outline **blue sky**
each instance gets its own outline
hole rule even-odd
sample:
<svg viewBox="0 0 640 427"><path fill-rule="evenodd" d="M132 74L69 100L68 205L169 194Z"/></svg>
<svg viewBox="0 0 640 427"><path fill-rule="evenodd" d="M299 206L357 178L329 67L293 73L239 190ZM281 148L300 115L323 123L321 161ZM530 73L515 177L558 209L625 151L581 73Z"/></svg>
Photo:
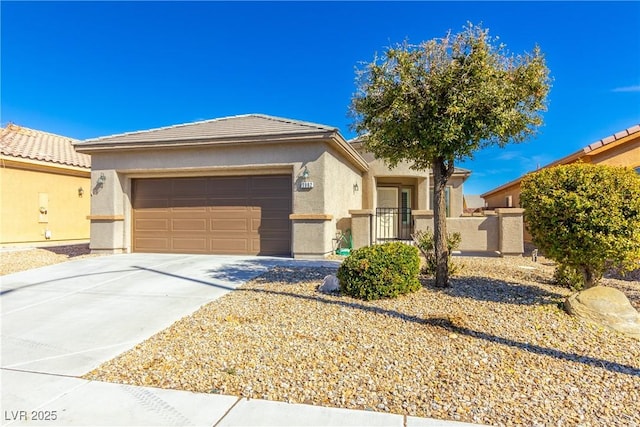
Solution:
<svg viewBox="0 0 640 427"><path fill-rule="evenodd" d="M277 2L66 2L1 2L1 125L11 123L81 139L239 114L261 113L337 126L347 139L354 137L347 112L354 89L355 67L387 47L404 40L415 43L444 35L448 29L458 33L467 21L483 25L515 54L530 51L537 43L543 51L554 80L545 121L538 136L525 143L478 152L473 159L459 165L474 172L465 185L465 193L479 194L596 141L640 122L640 2Z"/></svg>

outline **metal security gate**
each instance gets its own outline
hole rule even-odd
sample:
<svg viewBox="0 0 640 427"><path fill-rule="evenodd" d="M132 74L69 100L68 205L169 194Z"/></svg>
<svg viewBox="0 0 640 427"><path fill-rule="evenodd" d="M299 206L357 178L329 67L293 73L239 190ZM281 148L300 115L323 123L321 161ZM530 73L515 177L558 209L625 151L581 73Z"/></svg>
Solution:
<svg viewBox="0 0 640 427"><path fill-rule="evenodd" d="M413 222L411 208L386 208L380 207L376 209L375 222L375 240L378 242L397 240L411 240L411 235L413 232Z"/></svg>

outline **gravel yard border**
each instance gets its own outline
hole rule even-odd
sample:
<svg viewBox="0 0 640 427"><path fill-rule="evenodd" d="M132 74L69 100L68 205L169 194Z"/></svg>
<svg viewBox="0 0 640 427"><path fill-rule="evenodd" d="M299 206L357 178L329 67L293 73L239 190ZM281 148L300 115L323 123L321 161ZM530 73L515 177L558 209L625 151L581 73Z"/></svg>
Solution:
<svg viewBox="0 0 640 427"><path fill-rule="evenodd" d="M325 275L336 272L331 268L275 268L233 292L209 304L146 341L84 376L88 379L310 404L377 411L496 425L581 425L640 426L640 342L569 316L559 307L569 291L549 284L554 266L542 258L537 264L526 258L490 258L456 257L463 270L448 290L434 289L428 280L419 292L392 300L364 302L344 296L321 294L316 290ZM606 279L604 283L624 291L637 309L640 305L640 282Z"/></svg>
<svg viewBox="0 0 640 427"><path fill-rule="evenodd" d="M0 276L68 261L72 259L80 259L90 257L101 256L99 255L90 253L89 244L75 244L69 245L49 246L37 248L27 247L8 247L0 248Z"/></svg>

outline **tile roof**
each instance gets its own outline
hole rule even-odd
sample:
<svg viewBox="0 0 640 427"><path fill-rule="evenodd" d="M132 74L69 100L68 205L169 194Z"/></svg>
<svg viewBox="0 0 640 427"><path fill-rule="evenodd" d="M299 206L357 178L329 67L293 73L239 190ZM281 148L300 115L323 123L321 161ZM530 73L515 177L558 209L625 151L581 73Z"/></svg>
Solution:
<svg viewBox="0 0 640 427"><path fill-rule="evenodd" d="M606 146L607 145L620 140L626 137L636 134L640 134L640 124L637 124L626 129L613 134L592 143L574 153L571 154L542 167L547 168L559 165L570 163L583 157L592 155L591 152ZM523 177L520 177L516 179L499 186L486 192L480 196L484 198L503 189L519 183Z"/></svg>
<svg viewBox="0 0 640 427"><path fill-rule="evenodd" d="M586 154L601 147L611 143L619 140L627 136L640 132L640 123L631 127L604 138L584 147L582 151Z"/></svg>
<svg viewBox="0 0 640 427"><path fill-rule="evenodd" d="M42 161L64 165L90 169L91 165L91 158L89 155L76 152L74 148L73 143L77 141L70 138L36 130L31 129L13 124L9 124L6 128L0 128L0 153L5 156Z"/></svg>
<svg viewBox="0 0 640 427"><path fill-rule="evenodd" d="M214 119L190 123L181 124L154 129L126 133L85 140L79 143L78 146L98 144L117 144L155 142L178 142L194 140L231 139L285 135L314 134L328 132L337 132L337 128L318 124L258 114L248 114Z"/></svg>

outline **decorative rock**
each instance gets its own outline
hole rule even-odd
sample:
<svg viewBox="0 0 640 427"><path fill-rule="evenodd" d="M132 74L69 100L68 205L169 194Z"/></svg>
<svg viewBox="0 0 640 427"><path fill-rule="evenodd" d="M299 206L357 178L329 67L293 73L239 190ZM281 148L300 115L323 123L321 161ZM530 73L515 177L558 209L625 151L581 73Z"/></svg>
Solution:
<svg viewBox="0 0 640 427"><path fill-rule="evenodd" d="M596 286L571 295L565 302L565 308L571 314L592 321L609 328L623 333L637 339L640 339L640 314L633 307L626 296L620 291L613 288L602 286Z"/></svg>
<svg viewBox="0 0 640 427"><path fill-rule="evenodd" d="M335 275L327 275L324 279L323 284L319 287L318 291L325 293L331 293L339 291L340 287L339 281Z"/></svg>

